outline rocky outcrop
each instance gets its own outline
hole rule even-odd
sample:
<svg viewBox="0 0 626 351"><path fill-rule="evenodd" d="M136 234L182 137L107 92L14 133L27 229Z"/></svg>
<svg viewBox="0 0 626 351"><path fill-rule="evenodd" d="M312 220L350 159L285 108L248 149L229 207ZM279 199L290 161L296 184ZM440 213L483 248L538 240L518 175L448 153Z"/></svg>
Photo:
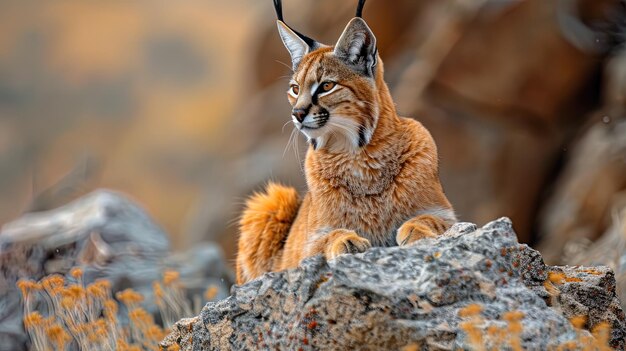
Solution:
<svg viewBox="0 0 626 351"><path fill-rule="evenodd" d="M299 268L267 274L256 280L233 288L231 296L223 300L207 304L198 317L178 321L174 331L161 343L164 348L176 345L186 350L321 350L438 349L442 350L469 349L478 341L494 348L504 339L514 336L524 349L539 350L573 341L589 333L573 326L569 319L584 315L584 328L591 330L605 322L611 327L609 340L611 347L623 349L626 330L623 313L616 295L614 275L609 268L555 267L546 266L538 252L518 242L509 219L499 219L479 229L473 224L459 223L440 238L423 240L407 247L373 248L362 254L341 256L328 262L320 256L305 260Z"/></svg>

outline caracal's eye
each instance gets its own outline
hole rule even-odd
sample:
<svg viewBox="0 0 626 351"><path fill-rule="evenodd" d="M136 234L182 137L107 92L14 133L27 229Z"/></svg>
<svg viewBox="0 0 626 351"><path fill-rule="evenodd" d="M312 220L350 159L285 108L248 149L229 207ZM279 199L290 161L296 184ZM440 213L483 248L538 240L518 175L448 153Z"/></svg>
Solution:
<svg viewBox="0 0 626 351"><path fill-rule="evenodd" d="M290 89L292 94L295 96L298 96L299 94L299 86L294 84L295 85L291 85Z"/></svg>
<svg viewBox="0 0 626 351"><path fill-rule="evenodd" d="M328 92L332 90L336 85L336 83L332 82L324 82L322 85L322 91L324 92Z"/></svg>

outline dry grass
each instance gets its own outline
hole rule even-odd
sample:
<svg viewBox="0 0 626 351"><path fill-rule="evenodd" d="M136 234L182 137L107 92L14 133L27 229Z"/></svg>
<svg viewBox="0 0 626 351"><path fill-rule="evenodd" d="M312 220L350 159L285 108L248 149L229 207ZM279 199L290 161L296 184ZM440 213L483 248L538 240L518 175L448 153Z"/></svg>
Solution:
<svg viewBox="0 0 626 351"><path fill-rule="evenodd" d="M82 282L82 270L75 268L70 272L71 280L58 275L47 276L40 281L21 280L17 284L23 296L24 314L24 326L31 339L31 349L38 351L79 349L96 351L105 350L134 351L159 349L158 344L167 334L173 323L184 317L190 317L192 312L177 272L166 271L162 280L153 283L155 301L164 322L165 328L156 324L151 314L141 307L144 297L136 291L129 289L116 293L114 299L109 281L99 280L87 285ZM205 298L215 299L217 287L208 287ZM168 350L178 350L177 346Z"/></svg>

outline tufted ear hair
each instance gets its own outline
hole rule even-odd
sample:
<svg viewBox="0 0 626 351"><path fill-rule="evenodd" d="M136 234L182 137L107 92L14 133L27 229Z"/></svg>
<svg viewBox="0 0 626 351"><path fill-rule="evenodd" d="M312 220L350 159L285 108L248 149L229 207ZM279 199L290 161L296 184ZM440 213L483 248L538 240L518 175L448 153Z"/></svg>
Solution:
<svg viewBox="0 0 626 351"><path fill-rule="evenodd" d="M291 57L292 63L292 67L295 72L300 62L305 55L310 52L312 48L309 43L307 43L306 39L311 39L302 37L298 33L294 31L282 21L278 20L277 22L278 30L280 36L285 46L289 52Z"/></svg>
<svg viewBox="0 0 626 351"><path fill-rule="evenodd" d="M273 0L274 7L276 12L278 29L281 38L285 46L289 51L292 61L292 67L295 72L303 56L320 46L316 41L294 30L285 23L283 19L282 2L281 0Z"/></svg>
<svg viewBox="0 0 626 351"><path fill-rule="evenodd" d="M348 24L335 46L334 51L335 56L337 57L354 70L366 76L373 77L374 73L374 68L377 62L377 56L376 39L370 28L362 18L354 17Z"/></svg>

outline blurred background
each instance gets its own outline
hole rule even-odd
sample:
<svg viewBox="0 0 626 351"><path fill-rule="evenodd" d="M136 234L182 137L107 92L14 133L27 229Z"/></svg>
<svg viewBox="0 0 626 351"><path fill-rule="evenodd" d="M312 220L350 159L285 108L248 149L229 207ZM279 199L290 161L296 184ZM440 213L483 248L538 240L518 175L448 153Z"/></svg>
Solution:
<svg viewBox="0 0 626 351"><path fill-rule="evenodd" d="M236 221L246 196L272 179L306 190L301 165L306 147L301 137L296 145L288 146L292 130L286 93L290 60L277 34L271 0L137 1L10 1L0 1L0 225L29 212L52 209L100 187L121 191L140 203L168 234L175 250L185 250L204 240L219 243L231 263L235 255ZM511 217L520 240L541 249L549 263L580 262L580 254L592 252L593 242L617 232L610 247L626 233L626 111L626 8L620 0L368 0L363 16L376 33L389 84L400 114L420 120L431 131L439 147L442 183L461 220L482 224L501 216ZM285 22L321 42L333 44L354 12L356 0L284 0Z"/></svg>

